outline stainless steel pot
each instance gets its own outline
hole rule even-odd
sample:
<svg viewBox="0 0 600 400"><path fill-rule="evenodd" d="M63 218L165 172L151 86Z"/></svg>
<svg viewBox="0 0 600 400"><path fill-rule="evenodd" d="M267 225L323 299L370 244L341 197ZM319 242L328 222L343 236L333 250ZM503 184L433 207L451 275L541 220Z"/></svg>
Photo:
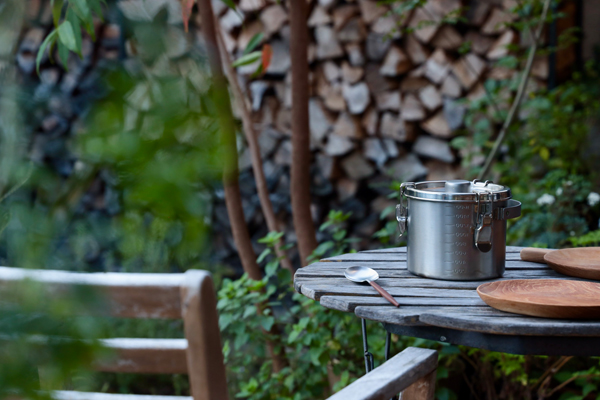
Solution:
<svg viewBox="0 0 600 400"><path fill-rule="evenodd" d="M521 212L521 203L512 199L510 189L489 181L484 182L478 181L453 180L449 181L408 182L402 184L400 190L401 203L396 206L396 215L400 228L401 235L407 236L408 246L407 262L409 271L417 275L432 278L448 280L478 280L495 278L503 275L505 267L506 237L506 220L520 216Z"/></svg>

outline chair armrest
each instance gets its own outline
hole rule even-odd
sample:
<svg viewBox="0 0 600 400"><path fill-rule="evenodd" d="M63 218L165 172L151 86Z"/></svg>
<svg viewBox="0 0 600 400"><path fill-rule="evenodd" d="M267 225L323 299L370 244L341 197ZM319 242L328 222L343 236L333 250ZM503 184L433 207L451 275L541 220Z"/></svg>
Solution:
<svg viewBox="0 0 600 400"><path fill-rule="evenodd" d="M404 390L416 381L430 373L436 369L438 356L437 351L428 349L409 347L380 366L333 395L327 400L369 400L388 399Z"/></svg>

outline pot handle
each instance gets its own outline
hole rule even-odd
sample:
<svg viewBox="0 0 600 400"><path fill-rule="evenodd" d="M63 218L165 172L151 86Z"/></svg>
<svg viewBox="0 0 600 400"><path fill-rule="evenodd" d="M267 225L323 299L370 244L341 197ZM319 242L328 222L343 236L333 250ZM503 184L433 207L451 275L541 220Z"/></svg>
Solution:
<svg viewBox="0 0 600 400"><path fill-rule="evenodd" d="M401 184L399 198L400 196L400 204L396 205L396 219L397 219L400 231L400 237L404 236L406 232L407 224L407 212L408 202L404 203L405 197L404 192L405 194L406 187L413 187L415 186L414 182L405 182Z"/></svg>
<svg viewBox="0 0 600 400"><path fill-rule="evenodd" d="M509 199L507 207L497 208L495 211L495 219L502 220L506 220L516 218L521 216L521 202L513 199Z"/></svg>

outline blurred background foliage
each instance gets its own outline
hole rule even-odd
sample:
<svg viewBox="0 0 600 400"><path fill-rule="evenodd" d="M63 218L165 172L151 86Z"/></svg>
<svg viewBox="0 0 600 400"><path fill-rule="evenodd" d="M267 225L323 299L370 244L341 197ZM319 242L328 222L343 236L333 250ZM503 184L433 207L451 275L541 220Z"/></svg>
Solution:
<svg viewBox="0 0 600 400"><path fill-rule="evenodd" d="M217 278L220 318L231 391L237 397L253 399L319 399L362 375L364 366L359 321L350 314L323 309L319 304L293 292L289 272L281 268L273 250L282 236L272 232L260 242L267 249L260 258L266 276L257 282L206 260L210 238L211 197L223 195L220 180L222 154L203 47L195 46L183 52L160 38L184 36L183 27L168 24L169 13L163 9L151 20L125 23L126 31L137 57L123 62L103 60L100 73L89 84L95 88L93 97L79 99L77 106L85 117L72 136L46 138L45 151L56 155L52 165L35 159L36 144L30 122L36 120L38 110L48 107L49 97L18 81L11 61L0 64L0 259L4 265L86 271L180 272L190 268L210 269ZM555 89L531 91L522 106L518 123L513 124L494 172L523 204L523 216L509 228L509 244L554 247L573 245L597 245L600 214L598 144L599 81L595 64L591 64ZM38 286L20 288L15 295L18 301L3 303L0 309L0 397L45 398L44 392L38 392L40 379L47 387L127 393L190 394L186 377L101 374L87 371L91 358L102 354L97 337L182 337L181 322L73 318L75 312L101 304L96 296L74 292L57 299L46 297ZM523 398L592 399L600 386L599 360L508 355L394 336L394 350L411 345L434 347L440 351L437 398ZM509 102L503 88L516 86L516 81L488 80L485 84L488 95L468 103L467 122L463 135L454 139L453 145L464 157L466 179L478 174L470 161L486 155ZM100 5L106 18L114 18L113 2L81 9L88 1L73 1L74 11L66 17L74 38L70 39L67 26L48 38L47 47L56 41L59 65L74 71L92 61L74 27L87 27ZM313 255L315 259L351 251L354 239L347 236L348 213L332 210L320 229L323 240ZM23 18L25 2L10 0L0 4L0 56L10 61ZM396 225L389 207L379 216L391 222L374 235L385 246L396 245ZM383 328L369 323L370 346L376 360L383 360ZM274 343L286 360L286 367L274 372L266 341ZM83 339L87 341L50 340L41 346L28 339L31 335ZM501 64L518 70L520 59L500 59ZM400 2L404 11L420 6L420 2ZM539 10L541 2L532 2L528 16ZM92 194L106 184L101 202ZM398 183L391 182L393 200L397 197ZM256 303L268 306L258 314Z"/></svg>

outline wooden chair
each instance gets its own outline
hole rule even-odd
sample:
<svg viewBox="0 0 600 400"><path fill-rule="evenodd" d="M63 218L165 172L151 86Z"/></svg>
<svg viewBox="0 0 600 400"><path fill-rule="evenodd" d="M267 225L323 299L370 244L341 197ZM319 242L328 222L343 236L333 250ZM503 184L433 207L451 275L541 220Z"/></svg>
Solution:
<svg viewBox="0 0 600 400"><path fill-rule="evenodd" d="M60 400L223 400L229 399L216 307L216 297L211 276L207 271L191 270L181 274L105 273L82 273L48 270L28 270L16 268L0 267L0 289L26 279L41 282L50 294L64 290L73 285L81 285L95 290L104 295L108 303L103 313L116 317L135 318L183 319L186 339L155 339L121 338L103 340L103 344L115 352L110 362L98 362L93 366L98 371L122 373L188 374L192 397L132 395L63 391L55 391L54 396ZM330 400L354 400L387 399L404 390L402 400L433 400L438 352L417 348L408 348L371 372L331 397Z"/></svg>

